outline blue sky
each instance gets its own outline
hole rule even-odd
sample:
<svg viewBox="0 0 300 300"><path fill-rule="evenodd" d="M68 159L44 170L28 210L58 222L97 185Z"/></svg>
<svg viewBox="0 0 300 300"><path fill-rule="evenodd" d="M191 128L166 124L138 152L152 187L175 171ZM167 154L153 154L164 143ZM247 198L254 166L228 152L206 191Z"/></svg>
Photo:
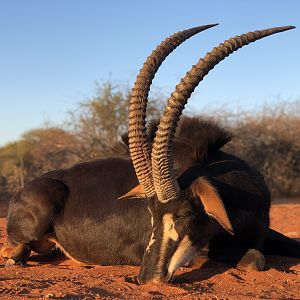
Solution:
<svg viewBox="0 0 300 300"><path fill-rule="evenodd" d="M270 37L245 47L229 57L212 71L196 90L190 102L190 109L202 112L208 106L226 105L232 110L238 106L244 108L260 106L267 101L271 105L279 97L285 100L300 99L300 37L300 1L295 0L275 1L268 0L236 1L193 1L161 0L144 1L42 0L2 0L0 4L0 145L18 138L27 130L38 127L49 121L54 124L60 124L67 118L67 111L74 109L79 102L93 95L95 81L104 81L109 78L118 83L132 84L144 60L158 43L173 32L199 25L214 23L220 23L219 26L199 34L183 44L165 61L154 81L154 87L160 88L166 93L171 92L180 79L198 59L217 44L235 35L258 29L286 25L296 25L297 29Z"/></svg>

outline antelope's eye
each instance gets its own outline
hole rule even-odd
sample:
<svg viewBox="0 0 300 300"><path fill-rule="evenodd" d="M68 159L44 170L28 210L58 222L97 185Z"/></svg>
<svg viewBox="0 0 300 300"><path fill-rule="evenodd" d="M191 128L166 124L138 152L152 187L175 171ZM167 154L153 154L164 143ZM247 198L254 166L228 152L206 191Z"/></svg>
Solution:
<svg viewBox="0 0 300 300"><path fill-rule="evenodd" d="M173 216L173 222L175 223L179 221L180 219L180 215L177 213L176 212Z"/></svg>

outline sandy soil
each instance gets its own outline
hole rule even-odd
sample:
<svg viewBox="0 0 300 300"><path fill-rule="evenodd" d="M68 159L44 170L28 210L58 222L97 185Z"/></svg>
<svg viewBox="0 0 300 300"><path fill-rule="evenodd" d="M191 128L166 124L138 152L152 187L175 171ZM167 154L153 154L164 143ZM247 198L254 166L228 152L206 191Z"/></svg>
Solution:
<svg viewBox="0 0 300 300"><path fill-rule="evenodd" d="M44 298L65 299L178 299L300 299L300 260L273 256L266 257L267 269L262 272L243 272L215 262L199 260L198 265L191 268L181 268L172 284L158 285L151 284L140 286L136 285L134 279L138 272L138 268L129 266L89 266L72 262L61 257L51 257L32 256L27 266L15 266L4 269L4 260L0 260L0 299L40 299ZM300 238L300 204L277 204L272 207L271 214L271 227L293 238ZM5 219L3 215L5 211L2 206L0 222L0 244L5 240Z"/></svg>

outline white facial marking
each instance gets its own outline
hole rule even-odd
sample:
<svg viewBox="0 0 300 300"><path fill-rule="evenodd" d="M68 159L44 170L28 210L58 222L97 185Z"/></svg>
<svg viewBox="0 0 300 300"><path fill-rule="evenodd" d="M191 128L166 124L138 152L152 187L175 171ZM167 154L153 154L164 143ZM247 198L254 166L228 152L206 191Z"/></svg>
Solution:
<svg viewBox="0 0 300 300"><path fill-rule="evenodd" d="M163 237L160 251L160 255L159 260L157 266L157 272L160 273L165 259L165 255L168 243L170 239L174 241L178 241L179 236L175 228L174 220L173 219L173 215L169 213L168 213L163 216Z"/></svg>
<svg viewBox="0 0 300 300"><path fill-rule="evenodd" d="M154 228L151 235L150 240L146 249L146 252L149 252L151 247L154 243L156 239L154 237L154 232L155 228Z"/></svg>
<svg viewBox="0 0 300 300"><path fill-rule="evenodd" d="M149 207L150 206L147 207L150 213L151 217L151 224L153 228L154 223L153 216L151 211Z"/></svg>
<svg viewBox="0 0 300 300"><path fill-rule="evenodd" d="M149 207L149 206L147 207L150 213L151 217L151 223L153 230L152 228L152 233L147 247L146 250L146 252L149 252L151 247L154 243L156 239L154 238L154 234L155 228L153 228L154 222L153 215Z"/></svg>
<svg viewBox="0 0 300 300"><path fill-rule="evenodd" d="M192 244L188 236L186 235L182 240L179 245L177 249L173 255L170 261L170 263L168 269L168 279L172 279L170 278L172 277L174 272L181 266L185 264L191 260L194 256L196 253L196 251L194 247L192 247Z"/></svg>
<svg viewBox="0 0 300 300"><path fill-rule="evenodd" d="M171 214L168 213L163 216L163 220L164 232L163 231L164 237L165 235L167 239L172 239L173 241L177 241L179 236L178 235L177 231L176 231L174 222L172 214Z"/></svg>

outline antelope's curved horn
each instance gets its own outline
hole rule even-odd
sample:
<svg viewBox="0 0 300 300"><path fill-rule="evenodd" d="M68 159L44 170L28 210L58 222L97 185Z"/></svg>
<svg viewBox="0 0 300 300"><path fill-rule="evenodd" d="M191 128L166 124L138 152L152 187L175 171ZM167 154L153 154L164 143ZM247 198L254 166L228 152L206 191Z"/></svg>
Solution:
<svg viewBox="0 0 300 300"><path fill-rule="evenodd" d="M128 131L130 152L134 167L139 181L148 197L154 195L155 191L153 183L151 163L151 157L150 148L146 136L146 130L145 126L146 120L146 110L149 90L153 79L158 69L167 56L182 43L189 38L198 33L219 24L212 24L192 28L190 29L175 33L162 42L145 61L142 69L136 79L131 95L129 110L129 127Z"/></svg>
<svg viewBox="0 0 300 300"><path fill-rule="evenodd" d="M157 130L152 152L152 164L154 185L157 196L160 202L168 202L177 196L179 191L179 187L174 174L173 167L173 140L178 121L187 102L191 94L205 75L217 65L221 61L235 51L248 44L257 40L273 34L295 28L294 26L286 26L284 27L278 27L246 33L227 40L211 51L195 65L191 69L180 82L176 87L175 91L171 94L162 116Z"/></svg>

